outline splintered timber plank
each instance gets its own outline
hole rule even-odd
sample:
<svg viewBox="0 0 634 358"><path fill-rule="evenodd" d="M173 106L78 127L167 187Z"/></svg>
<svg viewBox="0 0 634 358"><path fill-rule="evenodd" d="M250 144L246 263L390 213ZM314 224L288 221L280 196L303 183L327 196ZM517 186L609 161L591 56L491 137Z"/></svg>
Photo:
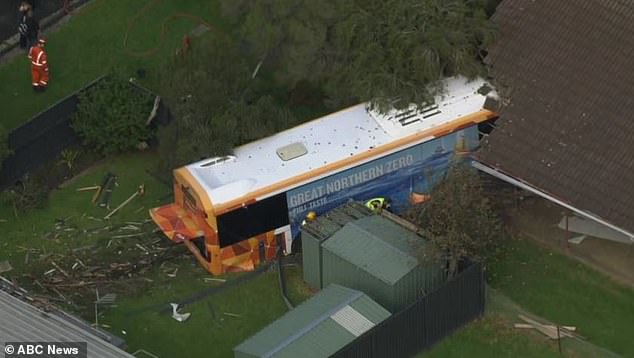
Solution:
<svg viewBox="0 0 634 358"><path fill-rule="evenodd" d="M557 339L558 337L557 328L552 325L545 325L538 322L525 316L520 314L518 317L528 323L533 325L536 329L547 336L552 339ZM560 328L559 333L559 337L572 337L572 335L565 330Z"/></svg>

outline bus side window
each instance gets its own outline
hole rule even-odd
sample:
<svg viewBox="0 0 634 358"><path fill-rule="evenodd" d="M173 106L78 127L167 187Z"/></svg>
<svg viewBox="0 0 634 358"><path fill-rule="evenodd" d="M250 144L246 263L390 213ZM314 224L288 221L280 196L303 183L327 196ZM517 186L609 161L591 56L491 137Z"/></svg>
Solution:
<svg viewBox="0 0 634 358"><path fill-rule="evenodd" d="M225 247L242 241L260 234L268 232L289 224L287 201L285 193L281 193L272 197L264 199L248 206L231 211L217 217L218 231L218 235L220 247Z"/></svg>

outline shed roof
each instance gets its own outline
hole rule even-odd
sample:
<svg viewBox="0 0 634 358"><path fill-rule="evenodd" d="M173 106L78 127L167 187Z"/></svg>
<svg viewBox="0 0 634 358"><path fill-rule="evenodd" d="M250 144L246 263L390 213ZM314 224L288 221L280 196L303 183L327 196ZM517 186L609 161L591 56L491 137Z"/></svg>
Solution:
<svg viewBox="0 0 634 358"><path fill-rule="evenodd" d="M488 96L478 91L487 83L482 79L469 80L463 77L454 77L443 80L444 93L436 98L436 103L430 111L412 110L412 119L406 123L398 120L394 113L382 115L368 109L366 104L360 104L325 116L268 137L235 148L233 156L206 159L186 166L185 169L199 182L206 192L213 205L219 205L259 191L276 183L291 179L300 175L367 152L417 133L426 133L437 127L454 122L458 119L482 111ZM290 160L283 161L277 151L286 147L295 143L300 143L304 147L299 153L306 153ZM435 134L430 132L427 139L433 139ZM299 186L299 182L293 185Z"/></svg>
<svg viewBox="0 0 634 358"><path fill-rule="evenodd" d="M390 285L394 284L418 265L418 261L414 253L422 242L422 237L384 217L375 215L356 220L347 224L323 244L323 248L349 262Z"/></svg>
<svg viewBox="0 0 634 358"><path fill-rule="evenodd" d="M4 351L5 342L27 341L34 342L56 341L79 342L87 342L88 357L103 358L109 358L134 357L134 356L112 345L96 335L94 330L88 326L81 327L53 312L49 313L42 311L1 289L0 290L0 334L0 350Z"/></svg>
<svg viewBox="0 0 634 358"><path fill-rule="evenodd" d="M309 358L326 357L331 355L352 341L358 336L391 315L388 311L361 292L333 284L322 290L316 295L300 305L234 348L234 351L246 353L258 357L295 357Z"/></svg>
<svg viewBox="0 0 634 358"><path fill-rule="evenodd" d="M497 127L483 143L478 155L480 161L584 212L600 218L634 235L634 130L634 59L634 1L625 0L534 1L505 0L498 6L494 19L499 29L497 41L490 50L488 59L496 85L505 98L506 105L501 111Z"/></svg>
<svg viewBox="0 0 634 358"><path fill-rule="evenodd" d="M302 227L302 231L305 231L322 240L328 239L344 226L348 223L364 217L370 216L375 214L371 210L359 202L349 202L317 217L315 221L309 223Z"/></svg>

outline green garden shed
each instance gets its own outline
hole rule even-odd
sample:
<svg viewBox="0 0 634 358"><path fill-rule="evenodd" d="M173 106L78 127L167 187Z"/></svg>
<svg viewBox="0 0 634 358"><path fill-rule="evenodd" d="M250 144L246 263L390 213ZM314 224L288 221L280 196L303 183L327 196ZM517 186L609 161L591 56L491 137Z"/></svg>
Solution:
<svg viewBox="0 0 634 358"><path fill-rule="evenodd" d="M338 284L362 291L392 312L396 312L422 296L434 290L446 281L446 271L444 265L436 261L419 262L416 256L424 243L423 239L414 232L381 215L374 215L355 220L346 224L322 244L322 275L323 285Z"/></svg>
<svg viewBox="0 0 634 358"><path fill-rule="evenodd" d="M356 338L390 316L389 312L362 292L337 285L330 285L308 300L292 310L233 349L235 358L258 358L262 357L281 358L317 358L328 357L347 345Z"/></svg>
<svg viewBox="0 0 634 358"><path fill-rule="evenodd" d="M321 269L322 263L322 243L328 239L349 222L372 215L372 211L359 202L351 202L338 207L320 216L313 222L306 225L302 228L302 252L303 274L304 280L312 289L320 289L324 287L322 284L322 273Z"/></svg>

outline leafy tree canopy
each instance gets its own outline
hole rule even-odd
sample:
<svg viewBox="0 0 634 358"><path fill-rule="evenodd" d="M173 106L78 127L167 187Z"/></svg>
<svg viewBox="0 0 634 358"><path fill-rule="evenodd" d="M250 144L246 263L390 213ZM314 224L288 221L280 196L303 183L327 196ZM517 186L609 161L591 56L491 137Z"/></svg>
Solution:
<svg viewBox="0 0 634 358"><path fill-rule="evenodd" d="M252 70L241 52L239 45L227 38L219 37L210 37L195 43L191 51L174 59L163 72L160 82L161 92L175 118L172 123L159 131L159 153L162 158L160 171L167 176L172 169L203 158L229 154L234 146L258 139L287 128L297 122L287 107L279 105L274 98L265 94L266 85L260 76L252 77Z"/></svg>
<svg viewBox="0 0 634 358"><path fill-rule="evenodd" d="M457 274L458 264L465 259L482 260L489 256L502 233L502 225L497 213L493 210L492 205L484 193L478 174L473 168L458 163L449 168L447 178L436 186L431 195L431 199L428 203L413 207L406 213L406 217L411 221L421 227L423 234L431 245L425 245L426 249L418 254L426 257L430 254L437 258L447 259L449 263L449 277Z"/></svg>
<svg viewBox="0 0 634 358"><path fill-rule="evenodd" d="M292 84L305 79L321 85L335 104L347 102L371 100L385 111L391 106L404 107L411 103L424 104L442 89L428 86L447 76L462 75L474 77L483 71L480 59L481 52L494 38L494 28L485 11L491 0L327 0L321 1L299 0L223 0L223 6L227 15L238 23L248 51L257 61L263 60L265 66L273 66L281 79Z"/></svg>

